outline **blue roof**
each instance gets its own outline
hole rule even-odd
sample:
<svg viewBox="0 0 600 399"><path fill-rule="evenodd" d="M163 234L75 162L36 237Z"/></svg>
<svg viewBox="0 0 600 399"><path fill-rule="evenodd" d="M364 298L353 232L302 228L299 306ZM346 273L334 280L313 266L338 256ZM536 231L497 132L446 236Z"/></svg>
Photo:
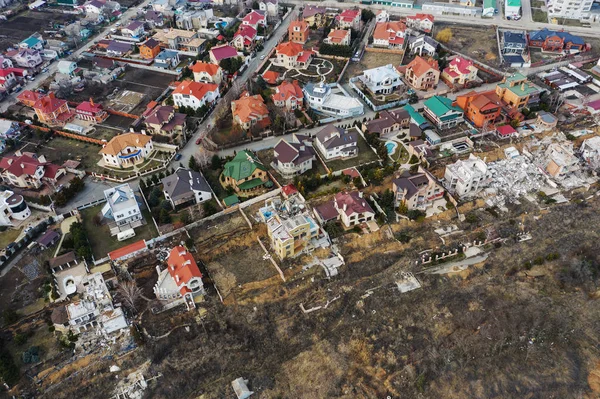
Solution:
<svg viewBox="0 0 600 399"><path fill-rule="evenodd" d="M511 43L526 44L526 39L524 34L520 32L505 31L503 32L504 42L507 43Z"/></svg>
<svg viewBox="0 0 600 399"><path fill-rule="evenodd" d="M166 50L161 51L155 58L155 60L164 60L175 57L178 53L174 51L164 49Z"/></svg>
<svg viewBox="0 0 600 399"><path fill-rule="evenodd" d="M530 33L530 40L540 40L544 41L547 37L552 36L558 36L566 42L570 42L576 44L584 45L585 41L581 37L573 35L567 32L561 31L555 31L545 28L541 30L535 31Z"/></svg>
<svg viewBox="0 0 600 399"><path fill-rule="evenodd" d="M38 43L42 41L41 40L35 37L31 36L21 42L27 44L28 47L32 47Z"/></svg>

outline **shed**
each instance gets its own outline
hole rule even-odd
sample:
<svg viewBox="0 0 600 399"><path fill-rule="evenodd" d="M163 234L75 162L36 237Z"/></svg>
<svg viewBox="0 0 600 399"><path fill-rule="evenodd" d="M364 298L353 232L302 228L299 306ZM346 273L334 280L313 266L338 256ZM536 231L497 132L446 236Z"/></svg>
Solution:
<svg viewBox="0 0 600 399"><path fill-rule="evenodd" d="M60 237L60 236L56 231L52 230L48 230L39 238L38 238L37 242L40 246L44 248L48 248L52 246L57 242Z"/></svg>
<svg viewBox="0 0 600 399"><path fill-rule="evenodd" d="M426 130L425 133L426 139L431 146L436 145L441 143L441 137L435 132L431 130Z"/></svg>
<svg viewBox="0 0 600 399"><path fill-rule="evenodd" d="M250 397L254 392L249 390L247 386L248 380L246 380L241 377L240 377L233 381L232 382L232 386L236 395L238 399L246 399Z"/></svg>

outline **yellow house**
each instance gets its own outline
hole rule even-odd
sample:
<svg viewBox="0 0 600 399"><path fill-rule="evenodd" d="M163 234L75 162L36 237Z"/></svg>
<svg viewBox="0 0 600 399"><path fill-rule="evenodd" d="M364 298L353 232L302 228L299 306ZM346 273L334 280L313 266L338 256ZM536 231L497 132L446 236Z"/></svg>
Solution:
<svg viewBox="0 0 600 399"><path fill-rule="evenodd" d="M497 85L496 89L496 93L500 99L511 107L518 109L521 109L529 104L538 102L541 92L539 88L528 81L526 76L518 73L504 78L502 82Z"/></svg>
<svg viewBox="0 0 600 399"><path fill-rule="evenodd" d="M316 222L306 215L300 214L286 219L277 214L267 221L268 235L271 241L273 249L281 259L295 255L301 252L312 239L317 237L319 229Z"/></svg>

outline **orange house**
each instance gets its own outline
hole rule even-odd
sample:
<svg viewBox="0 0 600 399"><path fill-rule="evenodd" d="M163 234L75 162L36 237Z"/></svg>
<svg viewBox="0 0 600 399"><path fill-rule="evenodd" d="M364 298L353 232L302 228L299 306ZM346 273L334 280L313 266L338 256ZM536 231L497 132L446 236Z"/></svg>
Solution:
<svg viewBox="0 0 600 399"><path fill-rule="evenodd" d="M140 54L142 58L147 59L154 59L161 51L161 49L158 41L152 38L150 38L144 43L139 46Z"/></svg>
<svg viewBox="0 0 600 399"><path fill-rule="evenodd" d="M456 97L456 104L464 111L465 118L471 121L476 127L480 128L504 122L504 118L501 114L502 108L502 103L499 97L494 91L478 92L473 91L463 95Z"/></svg>
<svg viewBox="0 0 600 399"><path fill-rule="evenodd" d="M309 32L309 28L308 24L304 21L292 21L288 28L289 41L304 44L308 39Z"/></svg>

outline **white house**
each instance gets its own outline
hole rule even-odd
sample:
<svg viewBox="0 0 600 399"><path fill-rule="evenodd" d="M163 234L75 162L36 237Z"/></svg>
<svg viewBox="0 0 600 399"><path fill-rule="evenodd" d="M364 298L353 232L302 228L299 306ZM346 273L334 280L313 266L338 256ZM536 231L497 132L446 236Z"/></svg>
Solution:
<svg viewBox="0 0 600 399"><path fill-rule="evenodd" d="M595 168L600 167L600 136L594 136L583 141L583 142L580 148L581 157L590 167Z"/></svg>
<svg viewBox="0 0 600 399"><path fill-rule="evenodd" d="M117 167L129 167L145 160L153 150L153 144L151 136L143 134L133 133L125 133L114 137L98 152L102 154L104 163L108 166Z"/></svg>
<svg viewBox="0 0 600 399"><path fill-rule="evenodd" d="M198 172L180 167L172 174L162 179L163 191L166 200L170 202L174 209L178 206L192 204L199 204L212 199L212 190L208 183L202 174Z"/></svg>
<svg viewBox="0 0 600 399"><path fill-rule="evenodd" d="M439 44L436 40L429 36L422 34L418 36L411 36L408 44L411 54L417 54L422 57L427 56L433 57L436 53L439 46Z"/></svg>
<svg viewBox="0 0 600 399"><path fill-rule="evenodd" d="M264 12L266 13L267 17L271 18L275 18L279 16L279 5L278 0L262 0L260 1L259 2L259 9Z"/></svg>
<svg viewBox="0 0 600 399"><path fill-rule="evenodd" d="M466 196L476 192L485 185L488 177L488 169L485 161L471 154L467 160L460 160L452 164L446 166L444 178L446 187L451 193L455 193L460 197Z"/></svg>
<svg viewBox="0 0 600 399"><path fill-rule="evenodd" d="M8 190L3 190L0 194L0 226L13 226L15 221L20 222L26 220L31 214L30 210L22 196Z"/></svg>
<svg viewBox="0 0 600 399"><path fill-rule="evenodd" d="M102 214L104 218L110 220L111 234L115 235L120 232L140 226L143 221L143 216L140 210L138 202L134 193L128 183L105 190L104 195L106 199L106 203L102 209Z"/></svg>
<svg viewBox="0 0 600 399"><path fill-rule="evenodd" d="M418 13L417 15L411 16L406 17L406 24L409 28L423 32L430 33L433 27L434 19L433 15L429 14L422 13Z"/></svg>
<svg viewBox="0 0 600 399"><path fill-rule="evenodd" d="M145 33L144 27L144 23L140 21L132 21L128 26L121 29L121 34L124 36L129 36L134 38L138 38L143 36Z"/></svg>
<svg viewBox="0 0 600 399"><path fill-rule="evenodd" d="M364 70L361 80L374 95L385 94L390 94L397 89L404 86L401 76L391 63L387 65L367 70Z"/></svg>
<svg viewBox="0 0 600 399"><path fill-rule="evenodd" d="M304 97L309 107L319 112L332 116L343 118L354 117L364 114L364 106L358 99L349 95L341 87L336 86L341 94L332 92L332 87L322 82L316 84L309 82L303 87Z"/></svg>
<svg viewBox="0 0 600 399"><path fill-rule="evenodd" d="M358 131L354 128L350 129L347 131L330 123L322 129L315 135L314 146L321 154L325 160L330 160L338 158L348 158L358 155Z"/></svg>
<svg viewBox="0 0 600 399"><path fill-rule="evenodd" d="M167 260L167 268L163 270L157 265L158 280L154 287L154 292L158 300L174 302L183 301L189 310L195 308L196 301L201 300L205 291L203 286L202 275L194 258L183 246L175 246L171 251Z"/></svg>
<svg viewBox="0 0 600 399"><path fill-rule="evenodd" d="M513 18L521 15L521 0L505 0L504 9L505 16ZM569 4L573 4L578 3L576 2L569 2ZM578 2L580 3L585 3L582 1Z"/></svg>
<svg viewBox="0 0 600 399"><path fill-rule="evenodd" d="M43 63L43 61L39 51L30 49L20 49L14 57L14 61L20 66L26 68L34 68Z"/></svg>
<svg viewBox="0 0 600 399"><path fill-rule="evenodd" d="M291 143L282 138L274 148L275 167L283 177L291 177L302 174L312 169L312 163L317 159L310 139L306 136L293 134Z"/></svg>
<svg viewBox="0 0 600 399"><path fill-rule="evenodd" d="M220 95L218 85L213 83L209 83L190 81L185 81L180 83L179 83L173 92L173 100L176 107L192 107L193 109L197 109L205 105L210 107Z"/></svg>
<svg viewBox="0 0 600 399"><path fill-rule="evenodd" d="M375 214L373 210L363 196L363 192L354 191L352 192L341 192L336 194L333 200L317 206L314 209L316 217L323 224L331 220L341 220L343 224L347 229L357 225L374 220Z"/></svg>

